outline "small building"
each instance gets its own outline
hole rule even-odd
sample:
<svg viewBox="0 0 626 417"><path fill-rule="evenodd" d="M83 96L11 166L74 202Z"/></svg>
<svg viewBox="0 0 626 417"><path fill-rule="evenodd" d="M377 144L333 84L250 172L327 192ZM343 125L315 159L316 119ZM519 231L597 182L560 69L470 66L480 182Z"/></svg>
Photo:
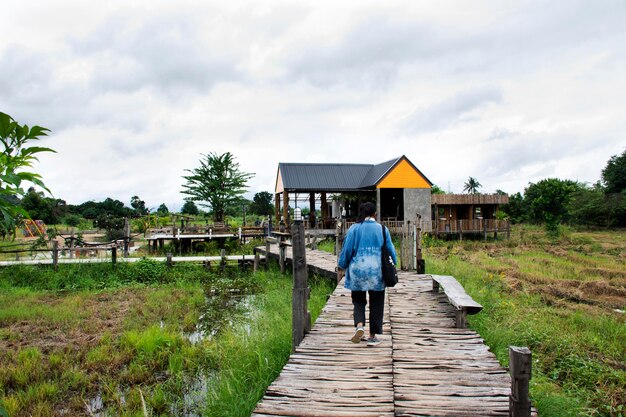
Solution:
<svg viewBox="0 0 626 417"><path fill-rule="evenodd" d="M289 208L290 202L297 206L301 203L308 204L311 213L308 220L310 227L332 228L336 219L342 216L352 220L357 217L359 204L364 201L376 202L377 208L378 220L391 223L409 221L414 222L421 218L426 231L430 231L431 207L431 194L432 182L404 155L398 158L377 164L300 163L279 163L275 187L275 209L277 223L282 218L289 224ZM314 214L319 205L321 215L317 219Z"/></svg>
<svg viewBox="0 0 626 417"><path fill-rule="evenodd" d="M496 236L499 230L509 232L509 225L507 220L498 219L499 207L509 202L509 196L505 194L435 194L431 196L432 208L432 231L436 234L458 234L461 238L463 233L494 233Z"/></svg>

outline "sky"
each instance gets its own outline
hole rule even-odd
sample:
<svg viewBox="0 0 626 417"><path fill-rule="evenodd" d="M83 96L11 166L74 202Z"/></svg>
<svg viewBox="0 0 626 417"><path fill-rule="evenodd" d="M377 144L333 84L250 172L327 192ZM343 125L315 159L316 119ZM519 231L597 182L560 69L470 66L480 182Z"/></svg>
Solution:
<svg viewBox="0 0 626 417"><path fill-rule="evenodd" d="M248 198L261 191L274 191L278 162L378 163L406 155L431 181L446 191L461 192L470 175L482 184L481 192L522 192L529 183L552 177L595 184L610 157L626 150L626 4L623 0L555 1L289 1L135 1L3 0L0 18L0 109L21 123L42 125L52 131L41 143L58 151L41 156L36 168L55 197L73 204L112 197L128 204L136 194L152 209L164 202L171 210L181 209L185 170L197 167L202 154L233 152L241 170L255 174L249 182Z"/></svg>

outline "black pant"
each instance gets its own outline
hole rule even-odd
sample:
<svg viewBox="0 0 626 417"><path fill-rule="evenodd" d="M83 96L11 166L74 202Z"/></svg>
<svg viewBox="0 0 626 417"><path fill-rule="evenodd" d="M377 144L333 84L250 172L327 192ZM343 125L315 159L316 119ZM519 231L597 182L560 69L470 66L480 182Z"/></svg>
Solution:
<svg viewBox="0 0 626 417"><path fill-rule="evenodd" d="M370 303L369 313L370 334L383 334L383 322L384 304L385 290L381 291L368 291ZM354 322L355 328L359 322L360 323L365 324L365 308L367 304L366 293L365 291L352 291L351 294L352 301L354 308Z"/></svg>

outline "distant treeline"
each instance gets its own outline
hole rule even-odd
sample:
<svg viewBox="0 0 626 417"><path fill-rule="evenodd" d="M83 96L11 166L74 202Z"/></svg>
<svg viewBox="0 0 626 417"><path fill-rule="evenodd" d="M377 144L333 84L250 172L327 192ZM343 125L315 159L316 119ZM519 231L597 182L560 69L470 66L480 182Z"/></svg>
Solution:
<svg viewBox="0 0 626 417"><path fill-rule="evenodd" d="M145 202L137 196L133 196L130 200L130 206L126 206L124 202L110 197L100 202L92 201L87 201L78 205L68 204L62 199L47 197L43 192L30 188L21 200L15 197L14 202L27 211L32 219L42 220L47 224L65 224L76 227L80 222L85 220L92 221L104 228L114 219L132 218L140 217L150 213L162 216L168 215L170 211L165 204L161 204L158 208L150 210L146 207ZM252 201L243 198L227 208L226 214L232 216L242 216L244 208L249 215L263 216L273 213L272 196L269 192L260 192L255 195ZM205 214L210 217L211 211L204 212L198 208L193 201L186 201L181 210L181 214L200 215Z"/></svg>
<svg viewBox="0 0 626 417"><path fill-rule="evenodd" d="M548 178L535 183L530 183L523 193L516 193L510 196L509 205L503 206L503 210L512 222L517 223L526 222L544 224L549 228L557 226L562 223L575 225L609 227L626 227L626 149L622 154L611 157L602 173L602 180L591 186L577 181Z"/></svg>

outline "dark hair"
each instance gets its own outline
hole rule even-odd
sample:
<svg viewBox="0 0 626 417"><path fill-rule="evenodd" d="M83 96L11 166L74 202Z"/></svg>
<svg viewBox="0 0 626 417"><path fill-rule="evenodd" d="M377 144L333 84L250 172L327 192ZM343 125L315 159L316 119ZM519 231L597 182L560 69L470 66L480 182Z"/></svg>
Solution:
<svg viewBox="0 0 626 417"><path fill-rule="evenodd" d="M359 205L359 211L357 223L362 223L365 219L366 217L370 217L374 214L376 213L376 207L373 203L369 202L365 202Z"/></svg>

